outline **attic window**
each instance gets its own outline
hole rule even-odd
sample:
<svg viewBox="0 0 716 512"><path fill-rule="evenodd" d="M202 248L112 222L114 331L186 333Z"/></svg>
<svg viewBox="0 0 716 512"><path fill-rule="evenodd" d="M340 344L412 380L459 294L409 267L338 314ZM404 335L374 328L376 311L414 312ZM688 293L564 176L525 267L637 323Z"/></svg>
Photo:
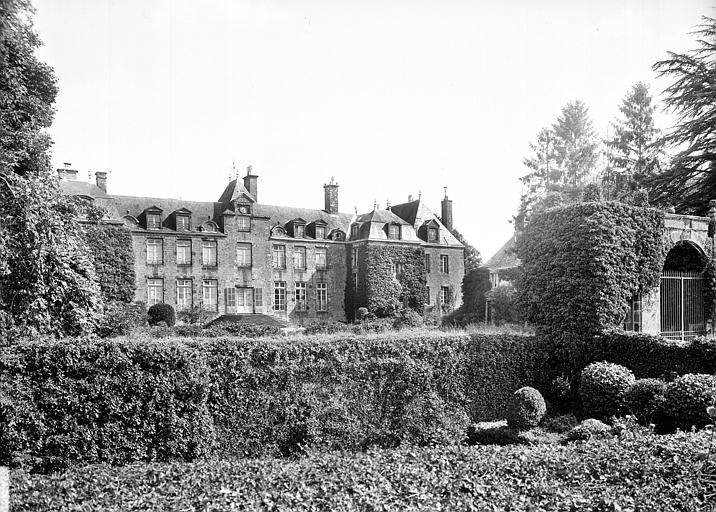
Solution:
<svg viewBox="0 0 716 512"><path fill-rule="evenodd" d="M438 228L428 228L428 242L437 242L438 240Z"/></svg>
<svg viewBox="0 0 716 512"><path fill-rule="evenodd" d="M296 224L294 227L294 238L304 238L305 232L305 226L301 224Z"/></svg>
<svg viewBox="0 0 716 512"><path fill-rule="evenodd" d="M325 237L325 228L321 226L316 226L315 231L315 238L318 239L324 239Z"/></svg>
<svg viewBox="0 0 716 512"><path fill-rule="evenodd" d="M161 215L156 213L146 213L146 229L151 230L157 230L161 229Z"/></svg>
<svg viewBox="0 0 716 512"><path fill-rule="evenodd" d="M355 224L351 226L351 239L353 239L353 240L357 239L359 235L358 234L359 226L356 224Z"/></svg>
<svg viewBox="0 0 716 512"><path fill-rule="evenodd" d="M187 215L177 215L176 220L176 231L190 231L190 217Z"/></svg>
<svg viewBox="0 0 716 512"><path fill-rule="evenodd" d="M389 224L388 229L388 238L394 240L400 240L400 225L398 224Z"/></svg>
<svg viewBox="0 0 716 512"><path fill-rule="evenodd" d="M333 234L332 238L336 241L341 241L345 240L345 233L344 233L340 230L336 230Z"/></svg>

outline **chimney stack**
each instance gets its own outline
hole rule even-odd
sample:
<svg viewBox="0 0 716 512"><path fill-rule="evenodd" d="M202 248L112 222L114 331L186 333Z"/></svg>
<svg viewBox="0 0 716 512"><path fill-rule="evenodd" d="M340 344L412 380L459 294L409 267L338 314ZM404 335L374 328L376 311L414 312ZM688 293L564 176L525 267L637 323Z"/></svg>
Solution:
<svg viewBox="0 0 716 512"><path fill-rule="evenodd" d="M76 181L78 172L77 170L73 170L69 168L69 164L65 164L66 166L65 168L61 168L57 169L58 176L61 181Z"/></svg>
<svg viewBox="0 0 716 512"><path fill-rule="evenodd" d="M413 197L414 196L410 195L408 197L408 202L412 202L413 201Z"/></svg>
<svg viewBox="0 0 716 512"><path fill-rule="evenodd" d="M95 171L96 182L96 186L102 190L103 192L107 192L107 172L101 171L97 171L96 173Z"/></svg>
<svg viewBox="0 0 716 512"><path fill-rule="evenodd" d="M253 174L251 164L247 168L247 175L243 178L244 186L253 197L256 202L258 202L257 193L257 181L258 175Z"/></svg>
<svg viewBox="0 0 716 512"><path fill-rule="evenodd" d="M452 201L448 199L447 192L447 187L444 187L445 194L444 198L441 203L442 209L442 213L441 217L442 223L450 232L453 228L452 202Z"/></svg>
<svg viewBox="0 0 716 512"><path fill-rule="evenodd" d="M325 211L330 214L338 214L338 189L339 185L334 182L334 178L332 176L330 183L324 185Z"/></svg>

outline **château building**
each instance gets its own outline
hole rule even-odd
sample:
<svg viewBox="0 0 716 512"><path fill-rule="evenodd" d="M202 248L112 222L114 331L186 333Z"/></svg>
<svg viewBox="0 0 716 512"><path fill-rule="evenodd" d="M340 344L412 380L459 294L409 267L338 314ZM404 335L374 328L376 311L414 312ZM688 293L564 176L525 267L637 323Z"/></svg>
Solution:
<svg viewBox="0 0 716 512"><path fill-rule="evenodd" d="M324 186L324 209L269 205L259 202L258 177L249 166L244 178L231 180L216 202L203 202L174 199L114 195L107 192L107 173L97 171L95 183L78 181L76 170L58 169L61 189L67 194L79 197L107 210L105 222L124 226L131 232L136 280L135 300L149 305L165 302L180 310L198 305L217 314L267 314L289 322L317 320L343 320L353 315L346 308L346 288L364 281L361 247L380 245L418 248L424 253L426 286L425 301L428 306L440 310L459 306L461 302L461 284L464 273L463 245L452 235L452 202L445 196L439 219L420 198L382 210L375 206L373 211L360 215L339 212L338 186L333 179ZM350 307L365 305L357 302ZM401 262L393 262L397 269Z"/></svg>

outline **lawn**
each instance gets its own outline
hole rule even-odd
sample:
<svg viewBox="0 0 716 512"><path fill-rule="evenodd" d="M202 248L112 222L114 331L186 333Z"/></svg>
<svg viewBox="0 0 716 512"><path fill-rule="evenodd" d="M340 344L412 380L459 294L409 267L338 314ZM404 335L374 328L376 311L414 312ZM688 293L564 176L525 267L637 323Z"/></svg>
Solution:
<svg viewBox="0 0 716 512"><path fill-rule="evenodd" d="M15 472L12 477L11 504L14 511L57 510L495 510L602 510L607 511L702 510L714 489L704 484L698 454L707 445L709 432L688 433L660 436L642 430L603 440L531 446L462 446L373 450L366 453L312 453L297 459L252 459L187 463L133 464L121 467L93 465L44 476Z"/></svg>

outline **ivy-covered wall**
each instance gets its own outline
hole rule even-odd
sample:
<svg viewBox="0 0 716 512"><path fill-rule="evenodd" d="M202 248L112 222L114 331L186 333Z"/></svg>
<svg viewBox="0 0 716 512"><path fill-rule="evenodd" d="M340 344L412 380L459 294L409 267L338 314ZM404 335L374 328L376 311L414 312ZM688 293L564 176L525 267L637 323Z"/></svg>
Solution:
<svg viewBox="0 0 716 512"><path fill-rule="evenodd" d="M664 215L662 211L614 202L590 202L549 209L533 216L518 241L517 248L523 266L516 284L519 291L518 301L528 321L538 325L549 326L572 332L592 332L618 325L625 315L628 300L637 293L644 293L658 287L667 249L664 222Z"/></svg>
<svg viewBox="0 0 716 512"><path fill-rule="evenodd" d="M385 244L361 244L352 246L357 251L356 256L358 280L358 288L354 290L352 274L354 273L352 267L348 277L346 300L347 318L352 319L357 308L364 307L379 317L389 316L405 305L414 310L422 313L426 301L425 254L421 247L394 246ZM349 261L353 259L351 253Z"/></svg>
<svg viewBox="0 0 716 512"><path fill-rule="evenodd" d="M86 242L91 252L91 257L100 286L103 299L107 301L131 302L134 298L135 282L134 257L132 246L132 239L130 231L123 227L103 224L83 224Z"/></svg>

